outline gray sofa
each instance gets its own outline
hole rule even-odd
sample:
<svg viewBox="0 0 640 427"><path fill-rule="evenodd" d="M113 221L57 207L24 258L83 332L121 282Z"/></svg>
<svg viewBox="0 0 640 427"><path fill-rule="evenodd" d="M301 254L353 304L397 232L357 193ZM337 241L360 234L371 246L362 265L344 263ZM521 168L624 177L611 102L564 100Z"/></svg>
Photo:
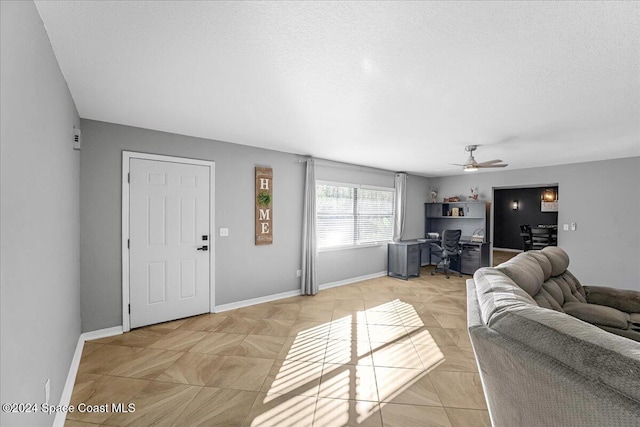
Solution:
<svg viewBox="0 0 640 427"><path fill-rule="evenodd" d="M496 268L482 268L475 273L473 279L467 281L469 334L472 342L493 426L640 426L640 342L608 332L605 325L596 326L569 315L565 307L568 302L588 305L589 292L583 287L584 295L578 288L579 283L567 270L568 258L560 248L551 248L541 251L527 252ZM559 304L558 288L563 296ZM559 307L555 307L549 298L553 299ZM576 294L583 296L584 303Z"/></svg>

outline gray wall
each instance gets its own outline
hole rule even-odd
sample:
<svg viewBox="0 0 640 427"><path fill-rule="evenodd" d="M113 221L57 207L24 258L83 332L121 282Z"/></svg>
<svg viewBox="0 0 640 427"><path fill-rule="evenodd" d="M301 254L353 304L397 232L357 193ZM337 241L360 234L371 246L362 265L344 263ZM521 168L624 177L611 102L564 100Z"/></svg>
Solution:
<svg viewBox="0 0 640 427"><path fill-rule="evenodd" d="M215 191L215 226L211 233L215 243L215 273L216 305L220 305L300 289L300 279L296 277L296 270L301 268L302 201L304 185L304 163L298 162L299 156L244 146L82 119L84 144L81 154L80 184L82 313L82 331L89 331L122 325L121 252L121 178L123 150L176 156L215 161L216 170ZM273 231L274 241L273 245L255 246L254 241L254 169L256 165L273 167L274 179ZM218 237L220 227L229 228L229 237Z"/></svg>
<svg viewBox="0 0 640 427"><path fill-rule="evenodd" d="M431 179L431 186L438 189L439 198L453 196L468 196L469 188L478 186L480 199L492 200L493 188L507 187L542 186L557 183L559 188L558 245L567 251L571 259L570 269L583 284L602 285L625 289L640 290L640 198L637 193L640 180L640 157L629 158L558 166L474 174ZM562 225L577 222L577 231L564 231Z"/></svg>
<svg viewBox="0 0 640 427"><path fill-rule="evenodd" d="M32 2L2 2L0 3L1 55L0 110L1 192L1 262L1 402L44 402L44 381L51 379L51 404L58 404L80 332L79 235L79 154L72 149L72 127L80 125L77 112L55 58L36 8ZM51 425L54 417L41 414L8 414L3 412L0 416L0 424L7 426Z"/></svg>

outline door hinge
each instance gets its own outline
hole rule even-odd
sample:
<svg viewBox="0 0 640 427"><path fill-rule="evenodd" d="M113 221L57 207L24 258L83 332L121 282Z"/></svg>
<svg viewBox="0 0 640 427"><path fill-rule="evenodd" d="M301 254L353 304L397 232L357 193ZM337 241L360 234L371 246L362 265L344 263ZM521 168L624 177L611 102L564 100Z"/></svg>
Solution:
<svg viewBox="0 0 640 427"><path fill-rule="evenodd" d="M128 178L127 179L129 184L130 182L130 173L128 173Z"/></svg>
<svg viewBox="0 0 640 427"><path fill-rule="evenodd" d="M129 303L128 306L128 313L131 314L131 307Z"/></svg>
<svg viewBox="0 0 640 427"><path fill-rule="evenodd" d="M127 244L127 248L130 249L130 239L128 239Z"/></svg>

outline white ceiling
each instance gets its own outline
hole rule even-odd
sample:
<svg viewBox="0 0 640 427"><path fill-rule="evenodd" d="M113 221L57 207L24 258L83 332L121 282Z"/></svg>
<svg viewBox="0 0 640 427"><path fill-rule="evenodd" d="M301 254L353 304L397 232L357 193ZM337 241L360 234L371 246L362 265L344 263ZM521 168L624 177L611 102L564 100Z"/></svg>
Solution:
<svg viewBox="0 0 640 427"><path fill-rule="evenodd" d="M465 162L464 145L482 144L475 154L478 162L500 157L515 169L640 155L640 2L359 2L35 1L81 117L86 118L266 148L392 170L401 170L428 176L460 175L462 169L448 164Z"/></svg>

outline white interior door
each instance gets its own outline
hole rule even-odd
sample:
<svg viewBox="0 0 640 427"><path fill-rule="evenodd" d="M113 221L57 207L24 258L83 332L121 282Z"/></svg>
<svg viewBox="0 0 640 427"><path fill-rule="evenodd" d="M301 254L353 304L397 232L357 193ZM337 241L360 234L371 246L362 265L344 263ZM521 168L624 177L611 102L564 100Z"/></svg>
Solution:
<svg viewBox="0 0 640 427"><path fill-rule="evenodd" d="M131 158L129 165L130 172L129 187L129 251L130 327L134 328L204 313L210 311L210 278L211 270L209 252L211 248L210 231L210 168L206 166L135 158Z"/></svg>

